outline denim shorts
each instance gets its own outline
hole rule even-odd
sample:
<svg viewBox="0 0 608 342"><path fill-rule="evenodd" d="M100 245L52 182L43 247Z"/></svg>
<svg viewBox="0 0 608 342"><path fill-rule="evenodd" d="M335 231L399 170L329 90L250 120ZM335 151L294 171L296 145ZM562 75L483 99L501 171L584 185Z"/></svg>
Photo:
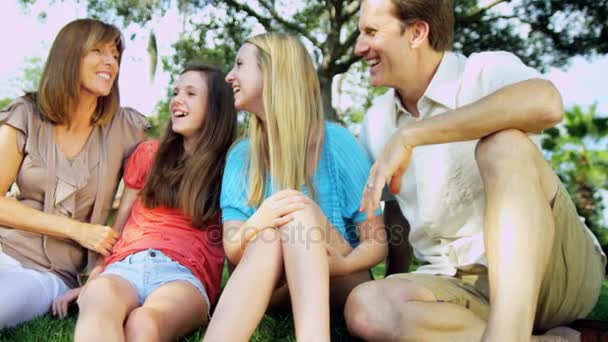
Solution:
<svg viewBox="0 0 608 342"><path fill-rule="evenodd" d="M187 281L196 287L202 295L207 305L207 315L209 315L210 303L207 293L203 285L188 268L175 261L160 251L155 249L149 249L129 255L122 260L111 264L107 266L101 275L116 275L128 281L137 292L140 304L143 304L146 298L154 291L164 284L174 281Z"/></svg>

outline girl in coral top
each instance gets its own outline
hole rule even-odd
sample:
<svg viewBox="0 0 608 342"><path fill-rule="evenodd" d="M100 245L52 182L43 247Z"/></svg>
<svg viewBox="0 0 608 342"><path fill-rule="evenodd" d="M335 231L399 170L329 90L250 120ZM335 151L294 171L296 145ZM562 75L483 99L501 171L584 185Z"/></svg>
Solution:
<svg viewBox="0 0 608 342"><path fill-rule="evenodd" d="M74 337L76 341L115 340L175 340L208 322L210 305L216 300L219 291L224 257L219 208L220 187L225 155L236 137L237 123L232 91L224 81L225 74L211 67L193 65L186 68L177 81L170 104L171 120L161 141L147 141L138 146L128 162L124 174L125 188L114 227L123 234L111 253L97 268L97 272L104 270L87 283L85 287L71 292L53 305L56 311L65 312L65 303L79 294L78 303L80 310Z"/></svg>

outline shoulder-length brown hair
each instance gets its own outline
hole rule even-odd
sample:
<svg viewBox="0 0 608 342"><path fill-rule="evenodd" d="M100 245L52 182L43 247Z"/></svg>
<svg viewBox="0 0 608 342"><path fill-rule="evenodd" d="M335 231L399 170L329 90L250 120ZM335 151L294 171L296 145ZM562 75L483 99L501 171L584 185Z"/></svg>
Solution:
<svg viewBox="0 0 608 342"><path fill-rule="evenodd" d="M65 124L70 125L70 114L78 102L80 95L80 68L82 60L86 53L100 44L114 43L119 53L119 66L124 46L124 40L120 31L117 27L94 19L79 19L69 23L61 29L54 41L45 64L38 90L36 94L29 94L29 98L36 101L39 109L43 117L55 124ZM98 98L95 112L92 118L92 123L102 125L110 122L114 114L119 108L118 75L108 96Z"/></svg>
<svg viewBox="0 0 608 342"><path fill-rule="evenodd" d="M237 135L237 116L235 108L232 89L224 80L225 74L214 67L198 64L190 64L183 70L181 74L191 71L196 71L204 74L207 85L207 109L202 128L197 138L193 154L186 158L183 143L183 136L174 132L170 120L161 140L157 155L147 180L140 194L143 204L149 208L160 206L179 208L187 215L191 217L192 225L198 228L203 228L205 223L214 218L219 212L219 201L223 169L227 152Z"/></svg>

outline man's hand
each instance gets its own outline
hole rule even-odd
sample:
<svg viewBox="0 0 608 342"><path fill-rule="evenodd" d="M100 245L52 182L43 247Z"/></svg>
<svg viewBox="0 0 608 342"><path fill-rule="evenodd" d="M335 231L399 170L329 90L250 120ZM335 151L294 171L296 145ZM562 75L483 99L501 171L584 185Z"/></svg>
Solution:
<svg viewBox="0 0 608 342"><path fill-rule="evenodd" d="M370 170L368 181L363 192L363 196L360 207L360 212L366 212L368 220L372 219L377 208L378 208L383 188L385 184L389 184L389 189L392 194L396 194L400 192L401 188L401 179L410 164L413 148L411 145L404 145L402 141L402 137L399 131L396 131L386 144L380 155Z"/></svg>

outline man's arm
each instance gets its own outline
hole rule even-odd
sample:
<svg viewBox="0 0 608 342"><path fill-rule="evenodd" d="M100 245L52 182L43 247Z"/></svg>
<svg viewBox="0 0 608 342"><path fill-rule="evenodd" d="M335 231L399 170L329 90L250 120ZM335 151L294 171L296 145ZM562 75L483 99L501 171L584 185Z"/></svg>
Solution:
<svg viewBox="0 0 608 342"><path fill-rule="evenodd" d="M556 88L551 82L540 79L531 79L506 86L473 103L445 113L400 127L396 133L399 137L399 141L402 145L414 147L418 146L462 141L475 140L505 129L517 129L527 133L536 133L553 126L561 121L563 117L563 106L561 96Z"/></svg>
<svg viewBox="0 0 608 342"><path fill-rule="evenodd" d="M401 185L401 178L408 166L412 155L412 150L417 146L475 140L506 129L517 129L527 133L539 132L558 123L563 118L563 107L560 94L551 82L539 79L531 79L503 87L473 103L430 118L399 127L389 140L373 165L368 179L369 191L364 191L360 210L366 212L370 218L378 206L384 185L390 182L389 187L391 193L399 193Z"/></svg>

